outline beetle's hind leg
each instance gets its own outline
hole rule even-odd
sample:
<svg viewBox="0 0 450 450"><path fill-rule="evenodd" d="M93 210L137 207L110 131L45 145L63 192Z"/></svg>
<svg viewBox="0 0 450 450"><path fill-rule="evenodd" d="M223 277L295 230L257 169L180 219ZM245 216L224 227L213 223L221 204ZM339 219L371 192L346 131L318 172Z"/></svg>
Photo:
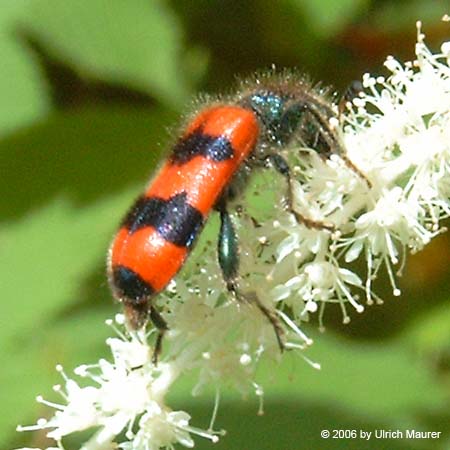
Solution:
<svg viewBox="0 0 450 450"><path fill-rule="evenodd" d="M297 222L302 224L309 228L321 230L326 230L332 232L336 230L336 227L332 224L314 220L305 216L294 209L294 201L292 180L291 171L288 163L284 158L284 157L276 153L267 155L266 159L277 172L284 177L287 183L286 201L289 212L294 216Z"/></svg>
<svg viewBox="0 0 450 450"><path fill-rule="evenodd" d="M164 318L160 314L154 306L150 306L150 319L156 328L158 333L156 337L155 345L152 357L152 361L154 365L157 365L158 359L161 353L162 349L162 343L165 332L168 330L168 326Z"/></svg>
<svg viewBox="0 0 450 450"><path fill-rule="evenodd" d="M239 267L239 248L237 235L230 216L227 210L225 200L221 199L216 207L220 214L220 219L221 223L218 241L218 260L227 289L238 301L255 305L267 319L272 326L281 352L286 348L283 340L284 330L275 312L271 309L265 306L254 291L242 293L237 284Z"/></svg>
<svg viewBox="0 0 450 450"><path fill-rule="evenodd" d="M254 291L242 293L237 289L235 285L228 286L227 284L228 289L232 291L236 297L238 301L245 302L255 305L267 319L273 328L277 341L281 353L285 350L285 344L283 339L284 331L279 319L274 310L267 307L261 302L257 295Z"/></svg>

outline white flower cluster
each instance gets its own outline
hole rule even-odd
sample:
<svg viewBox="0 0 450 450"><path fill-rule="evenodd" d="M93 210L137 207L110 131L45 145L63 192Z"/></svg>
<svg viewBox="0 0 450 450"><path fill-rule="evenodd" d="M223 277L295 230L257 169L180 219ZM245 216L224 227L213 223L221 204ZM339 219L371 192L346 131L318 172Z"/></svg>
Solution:
<svg viewBox="0 0 450 450"><path fill-rule="evenodd" d="M402 64L390 56L384 64L391 73L388 78L365 76L363 80L364 92L353 101L339 122L330 124L340 133L345 154L324 159L311 149L291 148L286 154L295 176L292 187L295 211L308 220L300 224L283 206L284 191L280 186L285 180L264 180L263 192L271 191L275 205L268 214L252 205L253 192L245 211L238 210L234 216L241 244L241 270L240 289L259 299L259 304L271 310L280 324L286 349L303 349L312 342L300 329L299 323L318 311L321 322L326 303L338 303L343 311L344 322L348 322L347 305L362 313L361 293L368 304L379 300L371 286L382 267L389 275L395 296L400 294L394 278L402 270L405 253L418 251L442 230L440 222L450 214L450 42L443 44L440 53L433 55L426 46L419 25L415 62ZM152 350L147 343L148 336L125 334L117 328L120 338L108 340L115 362L100 361L97 365L77 368L76 374L91 381L91 386L83 387L65 375L65 389L57 388L64 398L64 405L39 400L57 409L53 417L21 430L51 429L48 434L62 450L62 438L71 432L92 428L98 429L82 450L103 450L120 448L130 450L172 449L176 443L193 447L192 433L217 441L219 433L212 431L219 395L209 430L203 431L189 426L190 415L182 411L172 411L165 403L165 396L173 382L187 371L198 370L199 378L194 394L211 385L219 389L226 381L243 394L253 391L262 400L263 390L255 381L256 366L262 355L278 360L281 356L272 324L251 302L241 304L227 294L213 252L204 251L201 263L184 277L180 276L157 301L169 328L163 343L164 351L156 368L152 363ZM353 261L365 258L368 273L361 277L351 270Z"/></svg>
<svg viewBox="0 0 450 450"><path fill-rule="evenodd" d="M40 429L51 429L46 436L58 442L58 448L63 449L62 438L74 432L93 428L98 429L83 446L82 450L110 450L120 448L124 450L156 450L162 448L172 449L174 443L179 443L191 449L194 445L190 432L210 439L213 443L219 439L214 431L205 431L189 426L190 417L186 412L170 410L164 403L164 397L172 383L179 375L176 364L169 364L161 362L156 366L152 363L152 348L147 345L147 335L138 334L125 336L117 325L122 328L125 318L118 314L114 322L108 321L120 337L107 339L107 343L111 350L113 358L112 363L102 359L95 365L82 365L75 369L75 375L89 381L85 388L66 375L61 366L56 367L64 379L64 386L56 385L53 389L63 397L64 402L60 404L47 401L39 396L37 401L57 410L50 420L42 418L34 426L18 427L18 431L30 431ZM117 440L122 434L124 439Z"/></svg>
<svg viewBox="0 0 450 450"><path fill-rule="evenodd" d="M255 229L248 220L244 227L244 243L257 243L248 252L247 274L260 273L257 291L264 304L275 305L281 310L288 309L297 324L318 310L320 324L327 303L340 303L344 323L351 321L346 309L349 304L358 312L364 311L361 295L367 304L383 301L373 292L372 285L381 269L385 269L391 282L394 296L401 295L396 283L396 276L400 275L408 252L417 252L445 229L439 223L450 215L450 42L444 43L439 54L434 54L427 48L418 22L417 60L403 65L392 57L387 58L385 65L391 74L388 78L365 75L363 79L364 90L348 106L339 123L333 124L340 134L345 154L335 154L325 160L312 149L289 149L286 154L296 176L293 195L295 210L305 218L305 225L299 224L292 215L280 207L275 221L265 221ZM359 258L366 260L367 273L363 277L352 270L352 263ZM323 227L311 227L311 222ZM267 263L271 265L268 277Z"/></svg>
<svg viewBox="0 0 450 450"><path fill-rule="evenodd" d="M351 262L363 252L367 262L368 274L366 284L367 299L371 298L370 284L383 263L387 269L396 296L401 293L395 286L393 266L398 264L408 250L414 252L422 249L434 237L444 229L439 226L440 221L450 215L449 201L450 195L450 43L444 43L439 54L432 54L426 45L418 22L417 60L403 65L390 56L384 64L392 75L387 79L364 76L363 83L367 93L362 98L355 100L355 107L347 116L344 131L345 143L349 158L364 172L372 184L366 200L361 204L362 210L352 216L355 230L351 237L342 238L337 247L344 248L346 261ZM399 273L403 266L404 258L400 265Z"/></svg>

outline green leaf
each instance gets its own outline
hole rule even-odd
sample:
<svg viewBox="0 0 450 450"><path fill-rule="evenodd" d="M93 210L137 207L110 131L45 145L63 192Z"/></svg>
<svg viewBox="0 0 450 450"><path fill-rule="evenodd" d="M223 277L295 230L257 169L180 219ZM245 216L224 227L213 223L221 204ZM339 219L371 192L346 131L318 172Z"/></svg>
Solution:
<svg viewBox="0 0 450 450"><path fill-rule="evenodd" d="M423 21L424 27L424 32L429 27L437 27L440 18L449 12L448 4L439 0L428 0L424 2L421 0L411 0L407 2L395 2L393 1L381 3L372 16L371 19L374 24L385 33L397 33L406 29L412 35L411 28L417 20Z"/></svg>
<svg viewBox="0 0 450 450"><path fill-rule="evenodd" d="M24 26L55 56L69 64L83 76L132 87L144 91L161 100L176 105L185 100L190 89L180 60L182 59L181 34L180 26L175 17L163 2L142 0L56 0L35 0L30 5L23 19Z"/></svg>
<svg viewBox="0 0 450 450"><path fill-rule="evenodd" d="M397 439L376 439L372 436L369 441L358 438L337 439L331 437L327 439L321 437L321 430L358 430L373 431L377 429L390 429L388 422L368 420L364 415L346 411L331 403L312 402L295 395L294 390L288 398L267 398L264 404L264 416L257 415L257 408L254 402L244 401L236 402L222 401L220 406L215 429L226 429L226 433L214 447L205 439L195 438L195 450L211 450L242 449L251 450L363 450L379 450L383 449L396 450L417 450L417 446L413 442ZM207 428L211 416L213 404L195 402L188 409L192 416L191 424L201 427ZM437 447L427 447L431 450Z"/></svg>
<svg viewBox="0 0 450 450"><path fill-rule="evenodd" d="M10 434L15 424L33 419L38 408L33 401L35 395L58 381L53 367L59 362L74 364L95 360L91 346L104 332L103 318L118 311L118 306L113 304L106 281L105 262L108 246L121 218L158 162L160 151L158 144L165 132L162 123L167 124L168 115L160 111L126 108L111 109L99 108L55 115L43 124L20 132L0 142L0 166L9 168L0 179L2 222L0 226L0 269L2 276L2 318L0 330L0 349L2 361L8 361L0 367L0 382L2 386L2 403L9 411L0 417L0 435ZM90 321L91 313L97 317L97 322Z"/></svg>
<svg viewBox="0 0 450 450"><path fill-rule="evenodd" d="M316 374L307 367L299 368L297 376L300 383L299 390L304 397L317 400L321 398L330 400L344 408L359 411L379 420L400 421L410 417L412 411L427 410L444 406L444 389L436 384L431 373L420 359L407 352L403 343L399 341L381 342L377 344L368 344L344 340L328 333L315 336L315 343L308 356L321 363L322 369Z"/></svg>
<svg viewBox="0 0 450 450"><path fill-rule="evenodd" d="M147 108L118 107L114 108L96 107L55 114L45 122L12 135L0 142L0 167L9 168L2 172L0 179L0 208L1 213L0 221L14 220L49 203L63 195L76 207L80 208L101 198L108 197L138 183L144 184L160 156L162 150L161 141L167 141L166 127L173 123L173 116L162 110L153 111Z"/></svg>
<svg viewBox="0 0 450 450"><path fill-rule="evenodd" d="M23 10L24 2L16 0L3 0L0 9L0 53L1 57L0 74L0 97L1 101L0 114L0 136L21 126L26 125L45 115L50 108L50 99L45 80L31 53L18 38L16 26L17 20Z"/></svg>
<svg viewBox="0 0 450 450"><path fill-rule="evenodd" d="M61 197L36 213L29 215L13 226L3 226L0 232L2 243L1 253L2 263L2 275L5 280L2 287L4 297L13 300L5 302L3 312L8 319L1 327L0 338L3 342L21 335L25 331L50 321L64 306L76 301L79 291L79 282L92 271L100 258L105 255L114 227L114 221L108 221L108 217L114 217L115 199L99 203L77 211L66 198Z"/></svg>
<svg viewBox="0 0 450 450"><path fill-rule="evenodd" d="M106 333L97 330L105 328L99 316L104 318L118 311L108 293L104 264L100 264L99 282L89 298L83 288L90 275L99 271L99 262L105 259L107 249L120 213L124 211L134 194L128 192L121 198L113 197L77 211L66 198L56 199L38 212L28 215L13 226L5 226L0 230L2 270L2 287L4 303L2 315L9 319L2 321L0 332L1 360L9 362L0 369L0 383L8 388L3 404L9 406L8 412L0 420L0 434L10 433L17 421L32 420L39 409L33 400L36 393L47 391L57 381L54 370L56 363L81 363L87 359L74 360L75 356L93 354L89 343L98 342L97 337ZM95 324L89 319L90 328L75 320L80 316L79 308L87 314L93 313L98 320ZM95 313L100 297L104 301L102 313Z"/></svg>
<svg viewBox="0 0 450 450"><path fill-rule="evenodd" d="M291 0L291 2L305 17L311 27L318 34L323 37L332 37L346 26L350 21L354 19L359 12L368 6L368 0L342 0L338 2L334 0Z"/></svg>
<svg viewBox="0 0 450 450"><path fill-rule="evenodd" d="M432 309L414 320L406 334L406 337L421 354L430 354L436 356L440 354L445 354L450 352L450 306L447 302L441 305Z"/></svg>
<svg viewBox="0 0 450 450"><path fill-rule="evenodd" d="M341 339L331 333L320 334L308 333L316 341L306 355L322 365L320 372L312 368L295 352L285 354L281 365L264 361L256 381L262 385L265 393L265 416L257 418L258 398L252 395L243 400L236 391L228 389L222 391L222 398L215 429L227 429L227 435L217 444L217 448L271 449L275 448L309 450L313 448L328 449L374 449L385 448L403 450L416 448L416 443L404 440L372 438L369 442L359 439L324 439L319 435L322 429L361 430L403 430L410 429L440 431L444 433L439 440L424 442L423 449L440 449L450 433L446 397L446 387L437 383L433 375L420 358L410 353L402 338L398 340L369 344ZM170 405L176 408L180 405L192 415L192 424L207 428L214 405L214 386L208 387L200 398L188 400L186 394L196 382L195 375L191 374L176 385L170 396ZM202 449L211 448L209 443L199 440L195 447ZM430 423L430 414L435 418Z"/></svg>
<svg viewBox="0 0 450 450"><path fill-rule="evenodd" d="M295 352L285 354L281 366L265 361L256 380L265 388L265 393L269 400L288 401L299 401L298 414L303 414L301 404L306 401L308 405L327 405L331 408L342 411L346 411L348 415L362 416L378 423L384 422L397 425L407 420L412 427L416 422L412 414L426 413L445 407L445 388L437 384L432 374L419 358L409 354L403 342L396 341L370 345L343 339L328 333L317 335L307 333L314 338L315 343L306 355L321 364L321 370L313 369ZM182 381L171 394L175 401L195 383L195 378L191 374ZM226 389L224 398L239 401L239 393ZM202 397L212 398L214 391L212 386ZM255 410L257 401L256 396L253 401Z"/></svg>

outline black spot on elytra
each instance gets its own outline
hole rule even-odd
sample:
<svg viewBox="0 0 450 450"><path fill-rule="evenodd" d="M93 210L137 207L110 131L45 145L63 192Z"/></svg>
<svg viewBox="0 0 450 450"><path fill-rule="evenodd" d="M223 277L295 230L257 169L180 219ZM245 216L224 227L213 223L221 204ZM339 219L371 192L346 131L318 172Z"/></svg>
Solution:
<svg viewBox="0 0 450 450"><path fill-rule="evenodd" d="M205 134L200 129L179 140L175 145L169 160L173 164L182 165L188 162L198 155L202 156L212 161L219 162L234 158L234 150L229 140L223 136L212 136Z"/></svg>
<svg viewBox="0 0 450 450"><path fill-rule="evenodd" d="M139 197L125 218L122 224L128 231L130 235L142 228L149 226L154 227L157 231L165 240L174 244L180 247L191 247L198 233L201 229L203 224L203 215L194 207L187 203L187 195L185 191L174 196L167 200L155 197Z"/></svg>
<svg viewBox="0 0 450 450"><path fill-rule="evenodd" d="M140 303L146 300L154 294L155 292L151 285L144 280L134 271L122 265L118 265L113 268L112 275L112 281L115 289L116 289L118 298L133 302Z"/></svg>

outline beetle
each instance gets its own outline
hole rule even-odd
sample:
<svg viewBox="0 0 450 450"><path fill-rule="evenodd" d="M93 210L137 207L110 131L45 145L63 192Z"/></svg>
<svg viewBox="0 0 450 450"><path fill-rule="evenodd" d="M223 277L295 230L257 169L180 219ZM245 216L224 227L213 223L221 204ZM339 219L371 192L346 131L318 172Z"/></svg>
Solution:
<svg viewBox="0 0 450 450"><path fill-rule="evenodd" d="M259 308L273 326L280 348L284 348L282 328L274 312L259 301L255 293L240 292L237 281L239 276L239 247L236 231L228 210L229 200L239 195L246 183L251 169L272 166L287 182L286 206L299 222L307 226L334 230L332 225L314 221L299 214L293 207L291 168L282 153L294 139L326 158L335 153L343 154L338 132L331 119L336 118L338 113L324 91L313 87L309 82L292 74L283 73L260 76L243 83L236 94L208 105L190 119L172 148L168 157L150 183L125 216L109 250L107 264L108 279L114 297L123 304L128 326L132 329L143 328L150 319L158 330L154 353L154 362L160 352L163 335L168 328L166 322L153 304L153 300L177 274L189 255L211 211L218 211L221 223L217 248L218 260L226 287L238 300L251 301Z"/></svg>

